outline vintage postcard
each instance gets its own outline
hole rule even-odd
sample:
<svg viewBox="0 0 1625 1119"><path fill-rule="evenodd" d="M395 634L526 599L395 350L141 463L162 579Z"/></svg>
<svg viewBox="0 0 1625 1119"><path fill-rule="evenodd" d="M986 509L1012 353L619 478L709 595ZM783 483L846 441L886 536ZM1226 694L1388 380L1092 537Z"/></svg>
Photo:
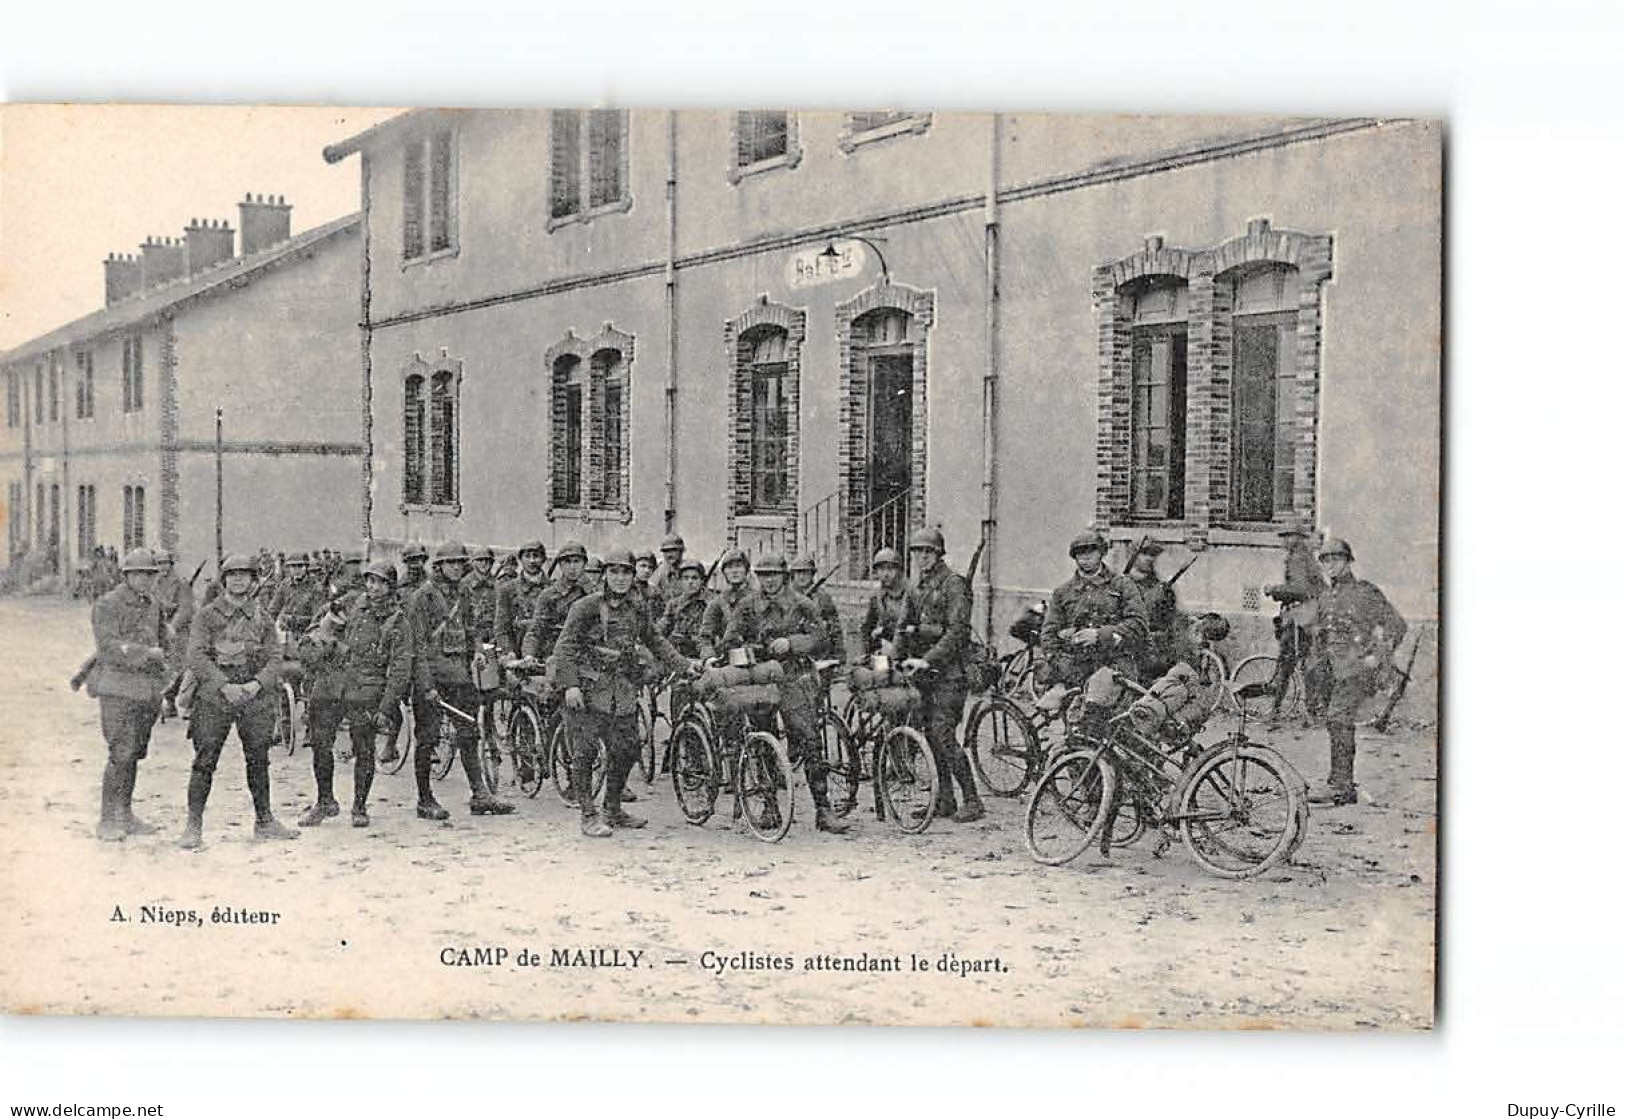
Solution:
<svg viewBox="0 0 1625 1119"><path fill-rule="evenodd" d="M12 1014L1412 1031L1433 1027L1436 959L1443 128L1436 120L827 110L429 109L7 105L0 115L0 365L6 388L0 664L0 1006Z"/></svg>

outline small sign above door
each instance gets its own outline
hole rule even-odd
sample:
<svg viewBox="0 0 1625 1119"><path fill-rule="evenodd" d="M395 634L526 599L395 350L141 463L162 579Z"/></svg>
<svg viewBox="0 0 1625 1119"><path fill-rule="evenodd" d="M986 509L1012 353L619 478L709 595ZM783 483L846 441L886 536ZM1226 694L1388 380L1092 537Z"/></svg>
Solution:
<svg viewBox="0 0 1625 1119"><path fill-rule="evenodd" d="M793 254L787 263L785 271L786 281L791 289L799 289L860 276L868 264L868 252L861 242L850 240L837 240L819 247L806 249Z"/></svg>

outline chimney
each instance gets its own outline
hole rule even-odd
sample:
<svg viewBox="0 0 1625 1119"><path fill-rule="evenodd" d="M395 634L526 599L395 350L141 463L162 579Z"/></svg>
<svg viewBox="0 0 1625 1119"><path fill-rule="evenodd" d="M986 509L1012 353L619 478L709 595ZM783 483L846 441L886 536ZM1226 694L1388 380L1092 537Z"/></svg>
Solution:
<svg viewBox="0 0 1625 1119"><path fill-rule="evenodd" d="M163 284L183 276L185 268L185 252L183 244L177 239L166 237L161 239L150 237L141 245L141 287L143 291L149 291Z"/></svg>
<svg viewBox="0 0 1625 1119"><path fill-rule="evenodd" d="M290 218L291 206L285 203L283 196L245 194L245 199L239 204L242 256L248 257L289 239L291 228Z"/></svg>
<svg viewBox="0 0 1625 1119"><path fill-rule="evenodd" d="M227 221L210 219L202 221L194 218L184 231L185 269L186 275L194 275L233 257L234 232Z"/></svg>
<svg viewBox="0 0 1625 1119"><path fill-rule="evenodd" d="M110 306L141 292L141 264L132 254L111 254L104 260L106 305Z"/></svg>

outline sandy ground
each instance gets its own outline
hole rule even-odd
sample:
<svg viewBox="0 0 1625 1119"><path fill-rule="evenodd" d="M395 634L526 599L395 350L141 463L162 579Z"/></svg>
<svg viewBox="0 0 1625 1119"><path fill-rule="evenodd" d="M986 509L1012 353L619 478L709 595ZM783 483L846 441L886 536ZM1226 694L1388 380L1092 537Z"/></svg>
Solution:
<svg viewBox="0 0 1625 1119"><path fill-rule="evenodd" d="M95 702L69 692L64 682L91 646L85 605L7 598L0 608L0 1001L10 1013L513 1018L683 1021L1235 1028L1418 1029L1432 1025L1435 912L1436 755L1430 728L1361 738L1360 775L1367 804L1318 812L1294 863L1248 882L1208 877L1177 843L1159 860L1145 841L1103 865L1093 853L1062 869L1038 866L1025 851L1018 800L992 800L986 821L906 836L864 814L847 837L816 834L804 786L790 837L771 847L716 820L703 830L683 823L668 784L657 783L636 808L652 825L605 841L586 840L548 787L508 818L470 818L460 769L440 784L453 819L443 826L416 820L410 774L378 776L371 830L353 830L344 816L285 844L254 844L240 750L230 741L216 778L203 852L178 850L190 749L177 722L159 727L137 791L137 811L164 830L155 837L101 845L93 837L103 753ZM309 755L273 757L273 798L290 824L312 795ZM1324 776L1324 735L1300 730L1274 739L1312 782ZM897 959L898 972L810 970L824 955ZM215 908L279 914L276 924L214 923ZM483 947L509 951L495 966L455 966ZM196 912L198 925L142 919L143 905L156 914ZM575 967L578 948L626 966ZM717 973L707 953L759 963ZM980 960L987 969L958 975L944 964ZM768 957L790 958L790 971L759 966ZM341 768L338 795L348 805L349 779Z"/></svg>

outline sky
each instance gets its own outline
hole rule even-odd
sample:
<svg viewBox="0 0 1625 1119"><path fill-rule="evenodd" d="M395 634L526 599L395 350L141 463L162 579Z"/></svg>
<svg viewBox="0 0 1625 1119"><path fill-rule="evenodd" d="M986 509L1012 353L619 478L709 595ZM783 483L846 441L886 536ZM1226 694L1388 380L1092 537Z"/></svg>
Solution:
<svg viewBox="0 0 1625 1119"><path fill-rule="evenodd" d="M104 306L104 258L111 252L134 253L146 237L178 237L190 219L228 219L234 230L239 225L236 204L248 193L283 195L290 206L294 234L360 209L359 158L328 165L321 156L323 146L363 130L400 111L388 108L110 105L9 105L0 107L0 352Z"/></svg>

